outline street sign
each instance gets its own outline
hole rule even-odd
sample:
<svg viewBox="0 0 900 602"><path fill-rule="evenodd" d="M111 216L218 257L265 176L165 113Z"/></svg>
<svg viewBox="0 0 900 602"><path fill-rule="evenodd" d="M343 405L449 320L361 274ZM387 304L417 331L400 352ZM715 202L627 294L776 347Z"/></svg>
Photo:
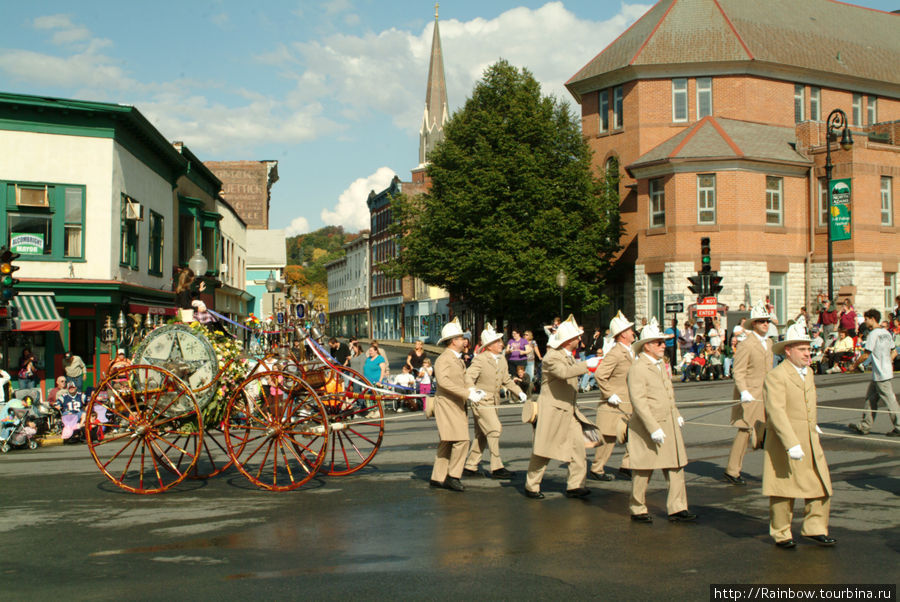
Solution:
<svg viewBox="0 0 900 602"><path fill-rule="evenodd" d="M706 305L711 305L709 304L716 305L717 303L717 298L713 296L707 296L702 299L701 304Z"/></svg>
<svg viewBox="0 0 900 602"><path fill-rule="evenodd" d="M666 313L683 313L684 309L683 302L678 302L676 303L672 302L668 302L664 304Z"/></svg>
<svg viewBox="0 0 900 602"><path fill-rule="evenodd" d="M717 313L718 305L716 304L711 305L701 304L697 304L696 307L696 313L697 317L708 317L712 318L716 317Z"/></svg>

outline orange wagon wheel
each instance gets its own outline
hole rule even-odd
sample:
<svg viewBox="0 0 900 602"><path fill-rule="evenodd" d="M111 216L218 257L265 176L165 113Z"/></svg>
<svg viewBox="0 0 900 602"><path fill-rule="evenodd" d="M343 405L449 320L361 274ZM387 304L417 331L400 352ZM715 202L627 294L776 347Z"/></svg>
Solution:
<svg viewBox="0 0 900 602"><path fill-rule="evenodd" d="M329 451L323 468L329 476L344 476L354 473L369 464L376 454L382 442L384 434L384 410L381 402L370 388L361 389L360 385L353 385L357 392L375 399L361 399L356 396L343 393L328 395L326 401L326 408L329 414L330 430ZM371 387L371 383L356 371L346 367L341 367L340 371Z"/></svg>
<svg viewBox="0 0 900 602"><path fill-rule="evenodd" d="M203 440L202 418L196 399L190 389L183 381L167 370L152 365L134 365L115 372L100 383L88 403L85 422L85 437L92 456L103 474L121 488L134 493L149 494L165 491L185 479L197 463Z"/></svg>
<svg viewBox="0 0 900 602"><path fill-rule="evenodd" d="M328 417L325 408L316 393L300 378L278 371L256 373L244 382L230 398L223 423L226 446L237 469L258 487L276 491L284 491L296 489L312 479L325 459L329 435Z"/></svg>

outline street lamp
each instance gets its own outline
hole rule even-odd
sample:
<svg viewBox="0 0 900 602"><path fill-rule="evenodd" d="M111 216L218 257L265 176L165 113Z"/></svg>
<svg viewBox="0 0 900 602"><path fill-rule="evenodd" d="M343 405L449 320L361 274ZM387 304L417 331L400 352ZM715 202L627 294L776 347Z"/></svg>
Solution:
<svg viewBox="0 0 900 602"><path fill-rule="evenodd" d="M278 282L274 277L272 270L269 275L265 282L265 285L267 292L272 293L276 292L278 286Z"/></svg>
<svg viewBox="0 0 900 602"><path fill-rule="evenodd" d="M205 276L208 268L208 261L203 255L201 249L197 247L188 262L188 267L197 277L201 277Z"/></svg>
<svg viewBox="0 0 900 602"><path fill-rule="evenodd" d="M826 122L826 153L825 172L828 200L828 219L826 223L827 237L827 279L828 297L834 304L833 285L833 244L831 227L833 203L831 180L833 166L831 160L831 153L830 148L831 142L837 140L837 130L841 129L840 146L842 150L849 151L853 144L852 135L847 125L847 116L841 109L834 109L829 115Z"/></svg>
<svg viewBox="0 0 900 602"><path fill-rule="evenodd" d="M563 291L567 284L567 276L561 268L556 277L556 283L560 290L560 317L562 320L563 308Z"/></svg>

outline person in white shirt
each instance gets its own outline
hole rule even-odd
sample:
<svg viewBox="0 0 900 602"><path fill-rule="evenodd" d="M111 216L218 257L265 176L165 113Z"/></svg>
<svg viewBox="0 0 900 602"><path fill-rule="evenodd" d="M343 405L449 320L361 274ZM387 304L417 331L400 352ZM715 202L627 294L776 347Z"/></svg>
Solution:
<svg viewBox="0 0 900 602"><path fill-rule="evenodd" d="M6 400L6 394L5 394L7 386L11 381L11 375L0 367L0 402L4 402L8 400ZM0 354L0 361L2 361L4 355Z"/></svg>
<svg viewBox="0 0 900 602"><path fill-rule="evenodd" d="M875 418L875 412L882 401L890 412L890 417L893 427L886 436L900 437L900 409L892 386L893 370L893 361L897 355L892 335L879 325L881 314L877 309L870 309L864 313L865 323L870 330L865 341L865 349L861 356L855 361L850 371L854 370L871 356L872 360L873 378L868 387L861 422L848 424L851 430L866 436L872 428Z"/></svg>

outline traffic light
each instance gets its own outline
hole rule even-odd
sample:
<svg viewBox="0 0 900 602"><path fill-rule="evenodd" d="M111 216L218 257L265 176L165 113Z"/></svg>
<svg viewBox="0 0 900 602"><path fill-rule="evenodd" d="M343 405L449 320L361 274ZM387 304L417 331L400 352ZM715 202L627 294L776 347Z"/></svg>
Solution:
<svg viewBox="0 0 900 602"><path fill-rule="evenodd" d="M18 294L14 287L20 281L13 277L13 273L19 269L19 266L14 266L12 262L20 257L20 254L12 252L8 248L4 247L0 251L0 304L5 304Z"/></svg>
<svg viewBox="0 0 900 602"><path fill-rule="evenodd" d="M691 292L699 296L705 296L706 294L704 287L706 279L703 274L696 274L698 275L688 276L688 279L691 284L692 285L688 287Z"/></svg>
<svg viewBox="0 0 900 602"><path fill-rule="evenodd" d="M709 278L709 285L708 296L717 296L723 289L721 283L723 276L719 275L715 272L712 272Z"/></svg>
<svg viewBox="0 0 900 602"><path fill-rule="evenodd" d="M18 319L17 321L18 311L16 307L9 305L0 305L0 332L6 332L18 329Z"/></svg>
<svg viewBox="0 0 900 602"><path fill-rule="evenodd" d="M711 272L710 244L710 237L701 237L701 272Z"/></svg>

